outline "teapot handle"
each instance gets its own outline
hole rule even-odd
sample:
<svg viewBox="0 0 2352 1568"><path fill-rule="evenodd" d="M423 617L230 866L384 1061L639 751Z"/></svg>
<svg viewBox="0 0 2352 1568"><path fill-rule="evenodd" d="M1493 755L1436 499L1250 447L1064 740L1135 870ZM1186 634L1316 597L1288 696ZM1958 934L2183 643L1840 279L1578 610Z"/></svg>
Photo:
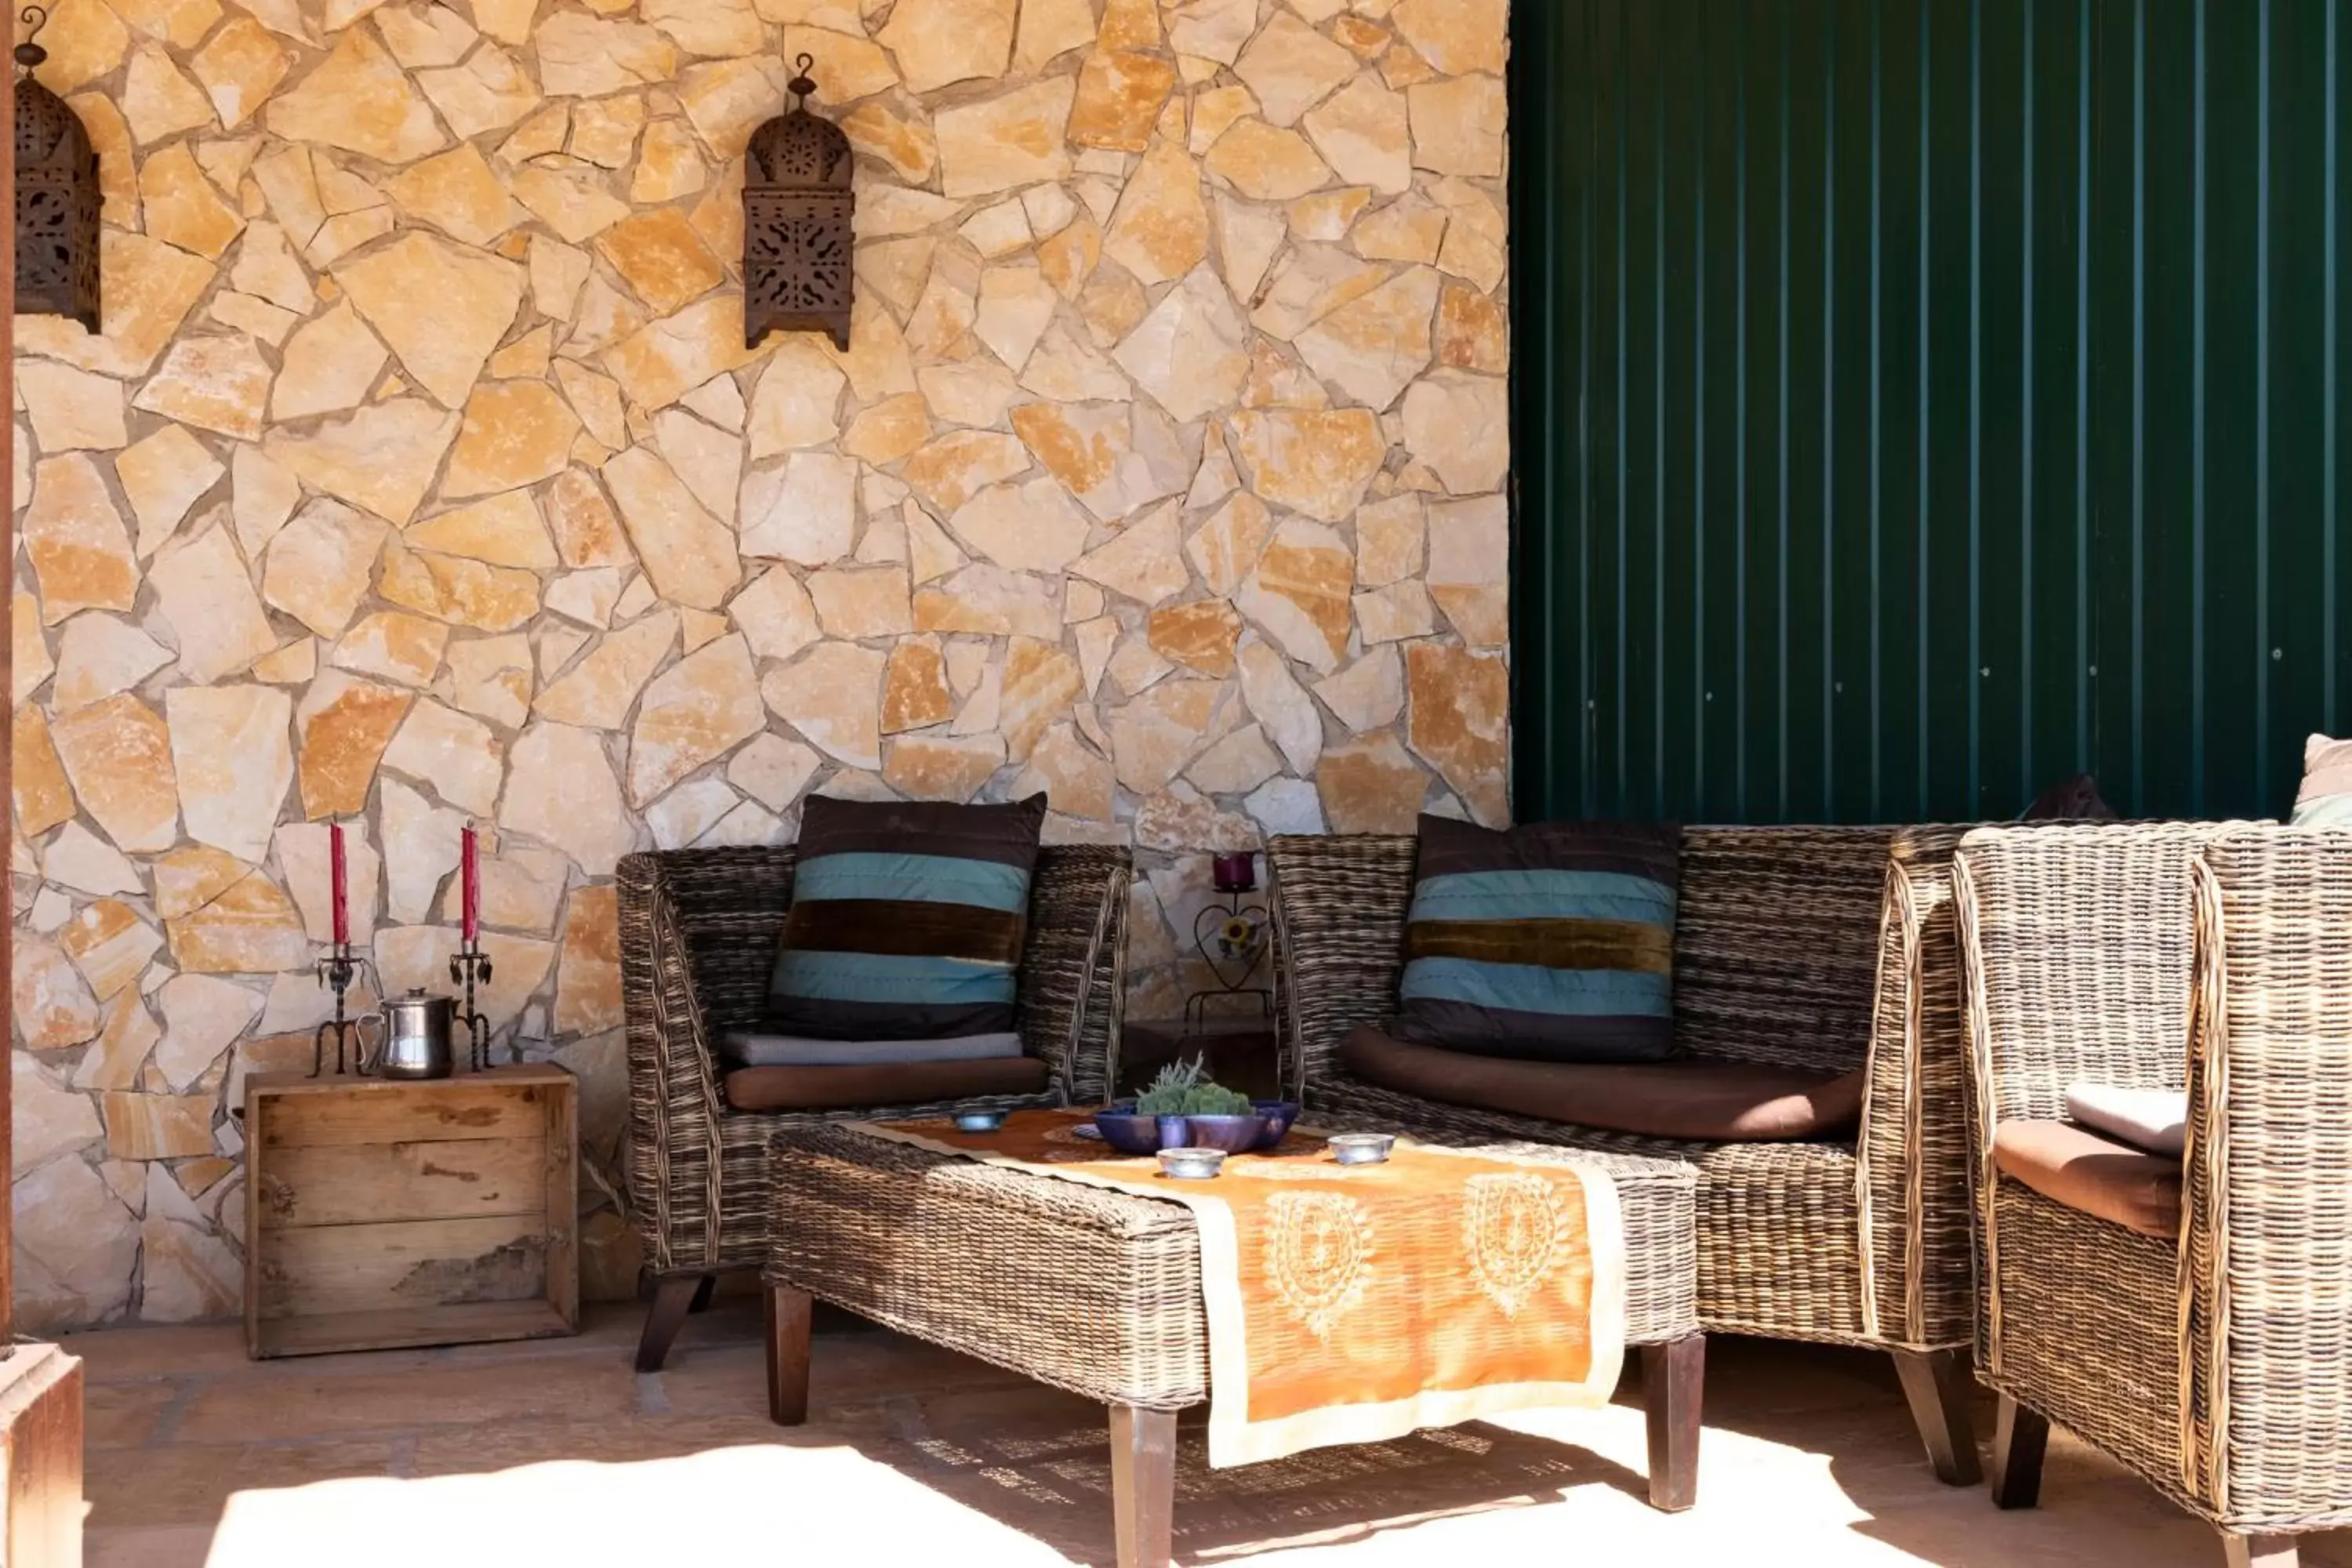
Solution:
<svg viewBox="0 0 2352 1568"><path fill-rule="evenodd" d="M371 1011L352 1020L359 1048L360 1073L364 1076L372 1074L380 1068L383 1050L388 1037L388 1026L380 1012ZM369 1029L372 1025L374 1031L373 1041L370 1041Z"/></svg>

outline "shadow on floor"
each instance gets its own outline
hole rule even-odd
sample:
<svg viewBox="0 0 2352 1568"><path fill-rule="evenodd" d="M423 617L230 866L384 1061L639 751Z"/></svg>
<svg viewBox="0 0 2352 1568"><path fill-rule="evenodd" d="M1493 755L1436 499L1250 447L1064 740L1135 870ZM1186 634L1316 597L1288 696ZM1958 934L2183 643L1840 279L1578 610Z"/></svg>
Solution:
<svg viewBox="0 0 2352 1568"><path fill-rule="evenodd" d="M642 1313L629 1305L593 1309L579 1339L248 1363L233 1327L132 1330L79 1337L89 1379L90 1568L278 1568L429 1562L449 1568L567 1558L769 1561L787 1539L795 1563L953 1561L969 1568L1107 1563L1111 1556L1108 1432L1098 1405L839 1316L821 1321L812 1369L812 1424L786 1431L765 1420L757 1302L738 1298L691 1322L663 1373L637 1377L627 1363ZM2053 1445L2042 1510L2001 1514L1981 1490L1942 1488L1927 1470L1890 1365L1881 1355L1722 1338L1711 1343L1699 1508L1674 1517L1650 1510L1638 1378L1605 1411L1541 1413L1228 1470L1209 1470L1197 1422L1182 1428L1176 1526L1180 1560L1197 1568L1268 1553L1281 1563L1511 1565L1575 1560L1666 1568L1748 1560L1759 1547L1823 1568L2217 1567L2213 1537L2135 1479L2063 1438ZM2352 1568L2342 1535L2305 1540L2310 1568Z"/></svg>

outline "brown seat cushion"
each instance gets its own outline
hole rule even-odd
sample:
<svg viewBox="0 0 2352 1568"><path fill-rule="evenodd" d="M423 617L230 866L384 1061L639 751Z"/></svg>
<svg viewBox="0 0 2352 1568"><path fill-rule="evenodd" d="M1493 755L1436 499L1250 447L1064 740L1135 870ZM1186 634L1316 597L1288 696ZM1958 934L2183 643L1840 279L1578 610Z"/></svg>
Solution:
<svg viewBox="0 0 2352 1568"><path fill-rule="evenodd" d="M1642 1064L1563 1063L1488 1058L1399 1041L1374 1028L1358 1028L1340 1044L1340 1059L1349 1071L1375 1084L1424 1099L1606 1130L1698 1142L1804 1140L1851 1127L1858 1119L1864 1076L1860 1070L1839 1076L1774 1067L1689 1059Z"/></svg>
<svg viewBox="0 0 2352 1568"><path fill-rule="evenodd" d="M723 1093L730 1108L747 1111L818 1110L905 1105L987 1096L1043 1093L1050 1084L1046 1062L1034 1058L1017 1057L936 1062L831 1066L779 1066L746 1068L725 1074Z"/></svg>
<svg viewBox="0 0 2352 1568"><path fill-rule="evenodd" d="M2018 1121L2000 1123L1994 1133L1992 1154L1997 1170L2057 1203L2150 1237L2169 1240L2177 1237L2181 1218L2181 1163L2106 1139L2075 1125L2053 1121Z"/></svg>

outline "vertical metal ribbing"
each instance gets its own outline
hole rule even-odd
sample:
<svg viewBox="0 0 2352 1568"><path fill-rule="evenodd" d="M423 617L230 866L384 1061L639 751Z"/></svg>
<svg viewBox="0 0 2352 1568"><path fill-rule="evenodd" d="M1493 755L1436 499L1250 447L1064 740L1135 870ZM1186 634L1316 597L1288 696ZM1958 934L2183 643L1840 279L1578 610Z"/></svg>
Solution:
<svg viewBox="0 0 2352 1568"><path fill-rule="evenodd" d="M2193 127L2190 420L2191 461L2190 530L2191 575L2189 734L2192 814L2205 815L2206 778L2205 763L2207 611L2206 548L2207 519L2207 158L2209 106L2207 46L2208 0L2196 0L2194 14L2192 122Z"/></svg>
<svg viewBox="0 0 2352 1568"><path fill-rule="evenodd" d="M2326 656L2323 680L2324 729L2330 734L2341 733L2342 714L2338 705L2338 672L2343 660L2337 628L2338 568L2337 538L2342 525L2337 505L2338 218L2338 144L2337 90L2338 72L2337 5L2331 4L2326 10L2325 54L2325 210L2323 336L2324 342L2322 472L2323 520L2322 647Z"/></svg>

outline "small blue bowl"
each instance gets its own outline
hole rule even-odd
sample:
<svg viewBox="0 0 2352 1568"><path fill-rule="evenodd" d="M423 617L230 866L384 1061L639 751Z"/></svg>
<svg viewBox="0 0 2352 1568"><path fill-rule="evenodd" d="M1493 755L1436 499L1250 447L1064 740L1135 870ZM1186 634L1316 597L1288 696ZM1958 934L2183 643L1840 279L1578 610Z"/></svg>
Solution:
<svg viewBox="0 0 2352 1568"><path fill-rule="evenodd" d="M971 1133L993 1131L1001 1128L1005 1121L1005 1112L1000 1110L960 1111L954 1117L954 1124L959 1131Z"/></svg>
<svg viewBox="0 0 2352 1568"><path fill-rule="evenodd" d="M1162 1145L1158 1117L1135 1113L1133 1101L1109 1107L1097 1113L1094 1123L1106 1144L1121 1153L1131 1155L1150 1155L1157 1153Z"/></svg>
<svg viewBox="0 0 2352 1568"><path fill-rule="evenodd" d="M1270 1150L1277 1146L1299 1116L1301 1108L1298 1102L1286 1100L1253 1100L1252 1108L1265 1122L1265 1131L1253 1148L1259 1151Z"/></svg>

